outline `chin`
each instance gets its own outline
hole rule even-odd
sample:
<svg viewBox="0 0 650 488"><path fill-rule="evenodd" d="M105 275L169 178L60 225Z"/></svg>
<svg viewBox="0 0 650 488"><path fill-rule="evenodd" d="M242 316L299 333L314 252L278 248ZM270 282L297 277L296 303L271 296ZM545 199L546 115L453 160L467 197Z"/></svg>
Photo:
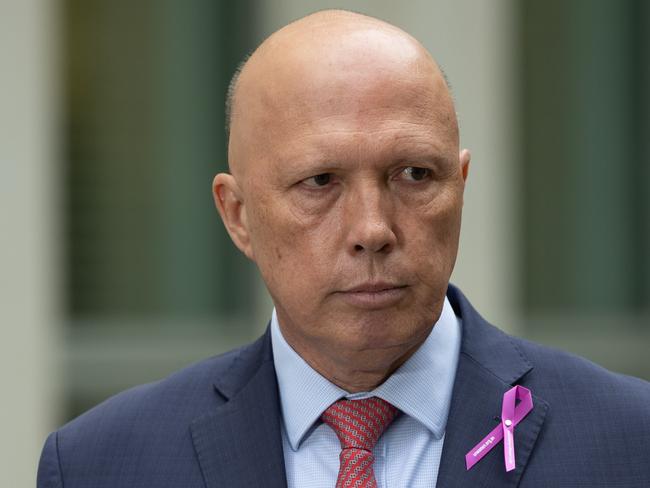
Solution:
<svg viewBox="0 0 650 488"><path fill-rule="evenodd" d="M433 323L429 320L424 320L420 317L404 317L404 311L396 311L387 314L384 310L384 314L367 314L342 326L342 335L344 336L340 342L348 345L349 349L356 351L388 349L392 348L403 349L408 349L423 341L427 336Z"/></svg>

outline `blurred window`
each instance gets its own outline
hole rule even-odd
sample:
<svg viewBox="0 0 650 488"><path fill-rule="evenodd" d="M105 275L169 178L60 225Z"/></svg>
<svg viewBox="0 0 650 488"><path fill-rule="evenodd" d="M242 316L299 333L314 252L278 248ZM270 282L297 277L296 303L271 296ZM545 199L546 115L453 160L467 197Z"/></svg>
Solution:
<svg viewBox="0 0 650 488"><path fill-rule="evenodd" d="M650 4L643 0L552 0L520 2L523 136L523 171L522 212L524 235L523 296L526 313L531 317L530 335L560 344L574 337L574 343L566 346L622 371L650 377L650 365L646 358L650 339L650 124Z"/></svg>
<svg viewBox="0 0 650 488"><path fill-rule="evenodd" d="M227 168L224 134L224 99L227 83L238 62L253 45L252 2L144 0L140 1L67 0L64 5L65 38L65 131L67 199L66 257L68 334L69 415L73 415L114 392L135 383L150 380L188 362L251 338L265 326L254 322L258 287L252 266L232 245L221 223L210 194L213 175Z"/></svg>

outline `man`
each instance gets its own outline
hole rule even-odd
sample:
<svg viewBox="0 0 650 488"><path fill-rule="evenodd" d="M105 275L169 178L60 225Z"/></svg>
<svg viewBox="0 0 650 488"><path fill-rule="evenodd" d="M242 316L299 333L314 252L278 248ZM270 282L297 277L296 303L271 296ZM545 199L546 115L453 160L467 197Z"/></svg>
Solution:
<svg viewBox="0 0 650 488"><path fill-rule="evenodd" d="M259 47L243 67L231 95L229 161L231 174L217 174L212 187L217 208L235 245L257 265L276 305L268 332L254 344L195 365L154 384L139 387L112 398L48 437L39 468L39 487L332 487L336 486L437 487L650 486L650 386L644 381L610 373L584 360L510 337L486 323L457 289L448 284L457 253L464 188L471 154L461 151L453 104L439 67L419 43L403 31L375 19L338 10L312 14L276 32Z"/></svg>

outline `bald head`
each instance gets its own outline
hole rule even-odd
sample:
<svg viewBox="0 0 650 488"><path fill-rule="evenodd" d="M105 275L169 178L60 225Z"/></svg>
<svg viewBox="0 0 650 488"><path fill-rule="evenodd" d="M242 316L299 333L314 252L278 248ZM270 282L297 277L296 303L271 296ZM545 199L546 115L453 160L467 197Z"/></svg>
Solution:
<svg viewBox="0 0 650 488"><path fill-rule="evenodd" d="M260 45L248 59L239 66L230 83L226 103L226 130L228 139L229 165L232 172L237 174L249 160L248 149L252 148L251 141L263 141L257 136L273 128L278 117L314 109L314 96L326 90L334 97L347 96L350 103L360 103L362 92L383 82L406 86L410 82L430 86L430 102L437 105L435 116L457 136L457 126L452 102L443 73L425 48L414 38L397 27L375 18L343 10L329 10L315 13L294 22L275 32Z"/></svg>

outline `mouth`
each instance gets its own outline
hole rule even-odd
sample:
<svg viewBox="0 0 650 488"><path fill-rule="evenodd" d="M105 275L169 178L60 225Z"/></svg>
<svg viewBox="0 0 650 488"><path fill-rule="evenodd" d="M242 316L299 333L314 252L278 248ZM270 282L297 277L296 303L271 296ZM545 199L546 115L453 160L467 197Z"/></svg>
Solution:
<svg viewBox="0 0 650 488"><path fill-rule="evenodd" d="M397 304L407 295L408 285L386 282L367 282L336 293L347 303L355 307L369 310L387 308Z"/></svg>

